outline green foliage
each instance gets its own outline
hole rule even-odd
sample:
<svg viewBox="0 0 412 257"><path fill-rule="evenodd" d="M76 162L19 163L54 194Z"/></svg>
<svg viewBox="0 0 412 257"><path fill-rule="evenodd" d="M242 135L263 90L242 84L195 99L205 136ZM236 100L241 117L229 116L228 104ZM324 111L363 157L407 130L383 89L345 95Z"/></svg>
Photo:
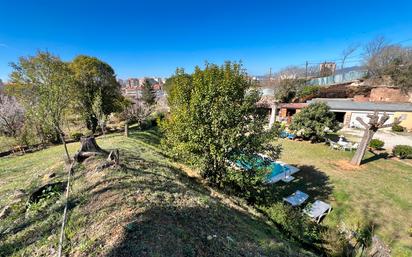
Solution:
<svg viewBox="0 0 412 257"><path fill-rule="evenodd" d="M303 88L305 84L305 80L301 79L282 79L276 89L275 94L275 98L280 101L286 103L291 102L291 100L295 98L298 94L299 91Z"/></svg>
<svg viewBox="0 0 412 257"><path fill-rule="evenodd" d="M156 100L156 94L152 86L152 85L148 79L145 79L144 84L143 82L142 97L142 101L143 101L150 106L151 105L155 104Z"/></svg>
<svg viewBox="0 0 412 257"><path fill-rule="evenodd" d="M18 63L11 63L13 70L10 76L14 94L25 109L27 119L35 128L37 133L42 139L42 141L58 141L60 133L62 135L61 127L64 120L64 115L71 101L69 91L72 84L72 75L67 63L62 62L58 57L54 56L48 52L38 52L37 56L21 57Z"/></svg>
<svg viewBox="0 0 412 257"><path fill-rule="evenodd" d="M170 115L160 124L165 136L163 143L173 156L198 165L201 170L202 175L214 184L220 185L227 172L227 160L236 153L252 153L260 151L264 147L270 132L263 132L266 118L263 112L256 108L256 103L261 97L253 82L249 80L241 65L228 62L222 67L212 64L207 64L204 70L197 67L192 75L185 74L183 70L178 70L173 79L174 86L171 90L169 97Z"/></svg>
<svg viewBox="0 0 412 257"><path fill-rule="evenodd" d="M289 129L297 131L301 131L302 136L307 139L310 139L314 141L318 141L322 139L326 134L325 130L330 129L328 130L336 131L338 128L338 122L336 121L334 113L330 111L330 108L324 103L320 102L318 103L313 103L306 107L302 109L302 111L294 115L291 125L290 124Z"/></svg>
<svg viewBox="0 0 412 257"><path fill-rule="evenodd" d="M382 140L376 139L372 139L369 144L369 147L376 150L382 149L384 145L384 142Z"/></svg>
<svg viewBox="0 0 412 257"><path fill-rule="evenodd" d="M85 135L81 132L75 132L70 135L70 136L73 140L78 141L80 141L80 138Z"/></svg>
<svg viewBox="0 0 412 257"><path fill-rule="evenodd" d="M392 149L393 155L394 155L402 159L411 158L412 158L412 146L406 145L397 145Z"/></svg>
<svg viewBox="0 0 412 257"><path fill-rule="evenodd" d="M314 96L315 97L319 95L321 87L319 86L314 86L308 85L310 86L305 86L300 90L298 91L297 96L297 97L301 98L310 96Z"/></svg>
<svg viewBox="0 0 412 257"><path fill-rule="evenodd" d="M99 122L99 116L108 115L113 112L120 111L121 109L121 103L123 98L120 91L120 86L116 80L115 73L111 66L94 57L81 55L76 57L70 65L70 67L74 75L73 91L73 98L76 100L74 106L77 112L81 114L88 129L89 129L94 133ZM101 106L96 106L97 101Z"/></svg>
<svg viewBox="0 0 412 257"><path fill-rule="evenodd" d="M393 132L404 132L405 130L406 129L402 126L398 124L393 124L392 129Z"/></svg>
<svg viewBox="0 0 412 257"><path fill-rule="evenodd" d="M394 85L400 88L404 93L412 91L412 64L411 60L408 61L401 58L396 58L387 66L384 72L385 75L389 75L393 81Z"/></svg>
<svg viewBox="0 0 412 257"><path fill-rule="evenodd" d="M306 243L313 244L321 239L320 227L319 227L313 222L300 210L284 204L280 202L277 202L268 207L259 207L271 220L282 228L286 234L295 239Z"/></svg>
<svg viewBox="0 0 412 257"><path fill-rule="evenodd" d="M184 72L184 70L180 68L178 68L175 73L176 75L174 75L168 78L165 82L163 86L164 91L169 95L176 84L177 81L183 76L184 77L189 80L191 79L191 75ZM178 73L180 75L177 75ZM174 80L178 80L176 81Z"/></svg>

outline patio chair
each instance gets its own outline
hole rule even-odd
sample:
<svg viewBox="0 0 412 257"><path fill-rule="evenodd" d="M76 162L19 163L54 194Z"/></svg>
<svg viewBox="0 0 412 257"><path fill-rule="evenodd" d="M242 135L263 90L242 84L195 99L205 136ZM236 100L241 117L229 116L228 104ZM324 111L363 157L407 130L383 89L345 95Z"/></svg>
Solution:
<svg viewBox="0 0 412 257"><path fill-rule="evenodd" d="M331 141L330 144L330 148L336 150L340 150L341 149L341 145L338 144L338 143Z"/></svg>
<svg viewBox="0 0 412 257"><path fill-rule="evenodd" d="M320 223L321 219L325 216L330 213L332 208L331 205L319 200L317 200L313 203L308 205L303 211L306 214L313 219L316 223Z"/></svg>
<svg viewBox="0 0 412 257"><path fill-rule="evenodd" d="M293 206L298 206L302 204L308 199L309 195L301 191L298 190L291 195L287 197L283 198L283 200Z"/></svg>
<svg viewBox="0 0 412 257"><path fill-rule="evenodd" d="M360 144L356 143L352 145L351 150L352 151L353 150L357 150L357 149L359 145Z"/></svg>

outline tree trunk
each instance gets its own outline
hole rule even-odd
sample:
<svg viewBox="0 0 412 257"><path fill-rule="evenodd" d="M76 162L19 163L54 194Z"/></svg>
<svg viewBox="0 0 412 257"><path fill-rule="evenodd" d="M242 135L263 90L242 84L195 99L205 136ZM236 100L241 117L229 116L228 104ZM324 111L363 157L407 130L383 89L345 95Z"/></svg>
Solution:
<svg viewBox="0 0 412 257"><path fill-rule="evenodd" d="M364 135L358 147L356 152L351 161L352 164L356 165L360 165L363 158L365 154L367 148L372 138L375 133L375 131L368 129L366 129L364 133Z"/></svg>
<svg viewBox="0 0 412 257"><path fill-rule="evenodd" d="M124 133L125 137L129 137L129 133L128 126L129 128L129 123L127 120L125 123Z"/></svg>
<svg viewBox="0 0 412 257"><path fill-rule="evenodd" d="M72 161L69 154L67 147L66 140L65 142L64 135L61 133L59 133L61 140L63 143L63 144L67 158L69 163L73 162Z"/></svg>
<svg viewBox="0 0 412 257"><path fill-rule="evenodd" d="M80 139L81 147L79 151L75 156L75 160L79 162L83 161L84 160L89 157L98 155L102 156L108 155L108 152L102 149L98 146L94 137L95 136L90 136L88 137L83 137Z"/></svg>

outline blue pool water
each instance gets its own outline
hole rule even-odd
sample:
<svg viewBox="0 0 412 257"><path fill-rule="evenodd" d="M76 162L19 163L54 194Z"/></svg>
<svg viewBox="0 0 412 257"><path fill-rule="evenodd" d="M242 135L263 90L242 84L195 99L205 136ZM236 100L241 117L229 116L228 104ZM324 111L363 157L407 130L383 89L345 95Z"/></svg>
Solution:
<svg viewBox="0 0 412 257"><path fill-rule="evenodd" d="M268 176L267 174L267 179L270 180L274 177L284 172L290 171L288 167L276 162L271 161L268 165L263 158L259 156L257 156L257 157L253 159L255 163L248 163L242 160L238 160L236 161L236 165L241 168L248 170L252 168L252 166L259 167L257 168L267 169L269 172Z"/></svg>

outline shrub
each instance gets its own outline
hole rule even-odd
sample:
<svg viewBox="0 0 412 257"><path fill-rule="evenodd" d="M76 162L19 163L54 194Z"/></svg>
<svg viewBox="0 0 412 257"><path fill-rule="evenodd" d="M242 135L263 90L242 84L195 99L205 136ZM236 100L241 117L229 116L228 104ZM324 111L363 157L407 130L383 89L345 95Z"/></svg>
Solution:
<svg viewBox="0 0 412 257"><path fill-rule="evenodd" d="M412 146L406 145L396 145L393 149L393 155L394 155L402 159L408 158L412 158Z"/></svg>
<svg viewBox="0 0 412 257"><path fill-rule="evenodd" d="M278 202L268 207L262 207L260 208L271 220L282 228L284 232L293 238L301 241L307 243L311 244L317 242L322 238L321 231L321 227L316 224L309 219L301 210L295 209L292 207L284 204L280 202Z"/></svg>
<svg viewBox="0 0 412 257"><path fill-rule="evenodd" d="M402 126L398 124L394 124L392 127L392 131L397 132L404 132L405 130L406 129Z"/></svg>
<svg viewBox="0 0 412 257"><path fill-rule="evenodd" d="M299 92L298 90L297 96L301 98L309 96L315 96L319 95L321 87L319 86L304 86Z"/></svg>
<svg viewBox="0 0 412 257"><path fill-rule="evenodd" d="M75 132L70 135L70 136L73 140L78 141L80 141L80 139L83 135L84 137L84 134L80 132Z"/></svg>
<svg viewBox="0 0 412 257"><path fill-rule="evenodd" d="M384 144L385 143L381 140L377 139L372 139L369 144L369 148L370 147L373 149L378 150L383 148Z"/></svg>
<svg viewBox="0 0 412 257"><path fill-rule="evenodd" d="M310 139L314 141L318 141L324 138L326 131L330 130L334 131L338 129L338 122L336 121L334 113L330 111L330 108L324 103L320 102L316 102L302 109L302 111L294 115L292 122L289 129L297 131L301 131L301 136L306 139Z"/></svg>

